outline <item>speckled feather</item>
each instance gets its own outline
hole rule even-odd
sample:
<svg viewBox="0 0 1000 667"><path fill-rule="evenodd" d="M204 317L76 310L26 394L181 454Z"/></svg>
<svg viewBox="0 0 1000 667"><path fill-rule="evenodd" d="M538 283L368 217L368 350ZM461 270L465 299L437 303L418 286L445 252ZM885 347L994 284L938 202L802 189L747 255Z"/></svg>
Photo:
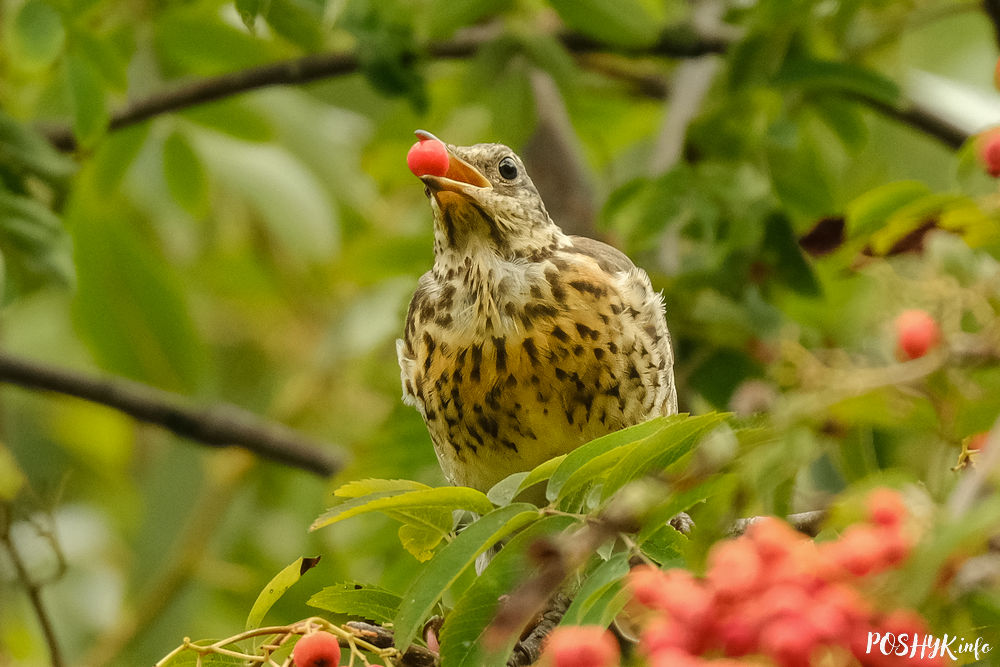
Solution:
<svg viewBox="0 0 1000 667"><path fill-rule="evenodd" d="M447 178L424 176L434 215L434 266L421 277L407 314L404 337L397 342L404 401L415 406L424 417L442 469L451 483L485 490L509 474L528 469L599 436L676 410L672 351L661 297L652 290L648 277L621 252L593 239L565 235L552 221L519 158L505 145L480 144L470 147L447 146L453 163L474 168L484 180L477 186Z"/></svg>

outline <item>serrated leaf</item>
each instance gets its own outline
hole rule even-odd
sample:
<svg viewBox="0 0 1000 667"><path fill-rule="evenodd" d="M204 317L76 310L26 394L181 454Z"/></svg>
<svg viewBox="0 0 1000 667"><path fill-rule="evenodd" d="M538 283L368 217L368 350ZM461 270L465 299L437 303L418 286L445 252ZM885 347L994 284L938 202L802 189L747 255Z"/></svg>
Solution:
<svg viewBox="0 0 1000 667"><path fill-rule="evenodd" d="M634 442L651 434L664 427L669 417L663 417L650 420L641 424L617 431L596 439L577 448L562 458L556 468L551 474L546 492L546 496L549 501L553 501L558 498L565 483L585 465L597 456Z"/></svg>
<svg viewBox="0 0 1000 667"><path fill-rule="evenodd" d="M602 499L606 499L626 484L654 470L663 469L693 449L702 435L724 421L727 415L719 413L709 413L704 415L689 417L677 416L668 418L669 424L639 441L607 473L602 490Z"/></svg>
<svg viewBox="0 0 1000 667"><path fill-rule="evenodd" d="M385 623L391 620L398 610L401 600L399 596L376 586L363 585L348 583L342 583L324 588L308 599L307 605L334 613L368 620L377 623Z"/></svg>
<svg viewBox="0 0 1000 667"><path fill-rule="evenodd" d="M461 596L446 617L439 636L442 663L454 667L500 667L506 664L507 657L517 637L513 637L495 652L484 652L481 643L484 633L494 617L501 597L532 575L534 567L526 555L526 550L539 538L559 533L578 522L571 516L550 516L538 520L511 539L493 559L485 570Z"/></svg>
<svg viewBox="0 0 1000 667"><path fill-rule="evenodd" d="M165 141L163 148L163 171L169 192L180 205L192 216L199 217L205 212L208 204L208 188L206 175L201 161L182 132L173 131Z"/></svg>
<svg viewBox="0 0 1000 667"><path fill-rule="evenodd" d="M433 556L433 551L437 546L451 530L453 521L451 512L446 510L422 510L417 515L400 513L393 513L393 518L402 521L403 525L398 530L398 536L403 547L420 562L425 562Z"/></svg>
<svg viewBox="0 0 1000 667"><path fill-rule="evenodd" d="M20 59L20 63L30 69L40 69L53 63L61 51L65 42L66 34L59 12L51 5L43 0L27 0L18 10L11 21L8 32L11 49Z"/></svg>
<svg viewBox="0 0 1000 667"><path fill-rule="evenodd" d="M614 595L622 588L621 581L629 570L629 555L625 552L618 552L606 561L601 561L590 571L584 575L583 583L573 596L573 601L561 620L561 625L575 625L596 624L606 626L611 622L602 622L606 614L610 612L609 604Z"/></svg>
<svg viewBox="0 0 1000 667"><path fill-rule="evenodd" d="M408 647L440 598L465 571L471 567L479 555L507 536L538 519L541 515L538 509L528 503L518 503L494 510L466 528L451 542L441 549L416 577L403 597L403 601L395 620L395 638L397 646Z"/></svg>
<svg viewBox="0 0 1000 667"><path fill-rule="evenodd" d="M73 130L78 143L84 147L93 146L106 130L109 119L105 96L105 91L99 76L91 63L79 55L71 53L65 58L66 80L73 113Z"/></svg>
<svg viewBox="0 0 1000 667"><path fill-rule="evenodd" d="M886 184L869 191L853 200L847 207L847 236L851 239L870 235L883 227L890 216L900 208L930 193L930 188L924 183L917 181L899 181Z"/></svg>
<svg viewBox="0 0 1000 667"><path fill-rule="evenodd" d="M158 667L229 667L235 665L243 666L247 663L241 658L230 655L215 653L199 653L190 650L186 650L177 654L166 662L158 663ZM201 645L215 644L214 640L201 640L193 643Z"/></svg>
<svg viewBox="0 0 1000 667"><path fill-rule="evenodd" d="M361 480L356 480L346 483L334 491L335 497L352 498L358 498L369 494L389 492L400 492L433 488L425 484L407 479L382 479L369 478Z"/></svg>
<svg viewBox="0 0 1000 667"><path fill-rule="evenodd" d="M307 572L318 564L320 557L300 557L281 570L264 588L258 596L252 607L247 619L245 629L249 630L260 627L266 613L284 594L294 584Z"/></svg>
<svg viewBox="0 0 1000 667"><path fill-rule="evenodd" d="M638 0L549 0L549 4L555 9L568 27L601 42L622 47L638 47L649 46L657 39L660 26Z"/></svg>
<svg viewBox="0 0 1000 667"><path fill-rule="evenodd" d="M483 515L494 507L485 494L477 490L466 487L440 487L400 492L388 492L372 494L372 497L362 497L331 507L313 522L309 530L315 530L349 518L372 512L405 512L429 510L469 510Z"/></svg>

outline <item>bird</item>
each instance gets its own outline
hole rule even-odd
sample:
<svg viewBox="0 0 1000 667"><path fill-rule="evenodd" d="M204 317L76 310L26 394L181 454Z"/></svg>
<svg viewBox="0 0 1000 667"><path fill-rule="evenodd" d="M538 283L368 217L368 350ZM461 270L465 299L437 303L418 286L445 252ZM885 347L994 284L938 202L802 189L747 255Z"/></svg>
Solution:
<svg viewBox="0 0 1000 667"><path fill-rule="evenodd" d="M417 130L418 144L447 154L440 167L413 170L422 182L433 213L433 266L420 277L407 311L403 335L396 343L404 402L415 407L423 418L444 475L451 484L486 491L510 474L526 471L598 437L678 410L673 370L674 359L662 294L654 292L648 275L619 250L595 239L565 234L551 218L520 157L506 145L486 142L464 147L444 143L427 131Z"/></svg>

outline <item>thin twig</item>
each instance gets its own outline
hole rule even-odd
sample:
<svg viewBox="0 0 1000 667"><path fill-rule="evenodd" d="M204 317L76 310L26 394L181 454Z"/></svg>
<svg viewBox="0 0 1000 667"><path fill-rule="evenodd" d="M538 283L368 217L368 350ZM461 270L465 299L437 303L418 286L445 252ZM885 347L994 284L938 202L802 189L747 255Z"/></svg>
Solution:
<svg viewBox="0 0 1000 667"><path fill-rule="evenodd" d="M279 85L296 85L358 72L362 69L362 60L353 51L309 55L295 59L255 67L189 82L135 101L111 115L109 130L114 131L145 121L162 114L177 111L264 87ZM664 33L656 43L643 50L643 54L673 57L691 57L724 50L727 44L721 39L699 37L689 32L673 30ZM428 57L440 59L468 58L499 35L498 23L465 30L455 39L431 43L425 50ZM581 53L606 50L607 46L576 33L561 31L554 35L570 52ZM55 147L66 152L76 149L75 139L69 126L45 128L44 133Z"/></svg>
<svg viewBox="0 0 1000 667"><path fill-rule="evenodd" d="M331 476L343 466L346 456L339 448L310 440L284 425L264 420L250 412L229 404L221 404L205 408L192 406L184 397L123 378L96 377L0 353L0 381L31 389L47 391L73 396L113 408L142 421L161 426L180 436L214 447L239 446L265 458L324 476Z"/></svg>
<svg viewBox="0 0 1000 667"><path fill-rule="evenodd" d="M5 548L19 580L23 585L40 626L49 652L52 667L63 667L64 663L54 628L41 595L41 585L32 578L14 542L11 532L12 520L9 506L0 502L0 512L4 513L0 524L0 540Z"/></svg>

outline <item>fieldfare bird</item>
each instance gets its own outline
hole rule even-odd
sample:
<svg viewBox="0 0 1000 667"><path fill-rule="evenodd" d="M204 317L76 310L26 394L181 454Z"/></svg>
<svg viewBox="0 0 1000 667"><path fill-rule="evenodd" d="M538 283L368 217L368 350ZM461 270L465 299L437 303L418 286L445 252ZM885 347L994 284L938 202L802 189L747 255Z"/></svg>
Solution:
<svg viewBox="0 0 1000 667"><path fill-rule="evenodd" d="M520 158L506 145L487 143L464 147L443 144L429 133L416 131L423 155L407 156L412 170L423 182L434 215L434 264L420 279L406 316L404 337L396 343L405 403L414 405L424 418L443 472L451 483L485 490L512 473L528 470L601 435L677 411L672 349L661 295L653 291L647 274L616 249L590 238L567 235L552 221Z"/></svg>

